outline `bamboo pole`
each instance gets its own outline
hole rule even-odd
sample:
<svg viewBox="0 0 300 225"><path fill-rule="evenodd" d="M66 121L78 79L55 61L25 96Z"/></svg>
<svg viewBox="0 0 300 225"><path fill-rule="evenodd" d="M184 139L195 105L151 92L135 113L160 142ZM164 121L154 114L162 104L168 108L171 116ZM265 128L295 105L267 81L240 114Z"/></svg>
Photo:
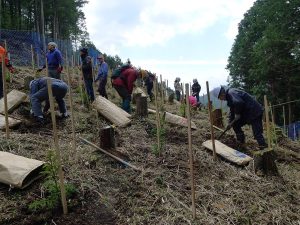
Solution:
<svg viewBox="0 0 300 225"><path fill-rule="evenodd" d="M160 76L160 89L161 101L161 105L163 105L164 101L163 85L162 77L161 73Z"/></svg>
<svg viewBox="0 0 300 225"><path fill-rule="evenodd" d="M270 131L269 116L269 108L267 98L265 94L264 96L264 105L265 109L266 125L267 132L268 146L268 150L271 150L271 142Z"/></svg>
<svg viewBox="0 0 300 225"><path fill-rule="evenodd" d="M275 138L275 146L277 146L277 137L276 133L275 120L275 115L274 114L276 113L273 113L272 107L273 106L269 105L269 109L271 114L272 122L272 127ZM275 107L274 110L275 112Z"/></svg>
<svg viewBox="0 0 300 225"><path fill-rule="evenodd" d="M131 164L116 156L112 154L97 146L91 142L90 142L87 140L81 137L78 138L87 144L99 150L103 153L105 153L105 154L110 156L111 157L127 166L128 166L134 169L134 170L141 171L143 170Z"/></svg>
<svg viewBox="0 0 300 225"><path fill-rule="evenodd" d="M285 111L285 107L283 104L283 132L286 136L286 120Z"/></svg>
<svg viewBox="0 0 300 225"><path fill-rule="evenodd" d="M278 104L271 106L274 108L278 106L280 106L292 103L297 102L299 102L300 100L292 100L294 101L290 101L283 103Z"/></svg>
<svg viewBox="0 0 300 225"><path fill-rule="evenodd" d="M31 45L31 54L32 64L33 74L35 74L35 67L34 56L34 52L33 45Z"/></svg>
<svg viewBox="0 0 300 225"><path fill-rule="evenodd" d="M215 142L214 131L213 126L212 109L212 105L210 103L210 99L209 84L207 80L206 82L207 91L208 103L208 108L210 120L211 137L213 150L213 157L215 161L216 159L216 153Z"/></svg>
<svg viewBox="0 0 300 225"><path fill-rule="evenodd" d="M192 145L191 126L191 117L190 112L189 93L189 84L185 84L186 102L187 108L186 106L187 114L188 130L189 156L189 161L191 177L191 189L192 207L193 219L197 218L196 217L195 198L195 190L194 171L194 158L192 150Z"/></svg>
<svg viewBox="0 0 300 225"><path fill-rule="evenodd" d="M75 159L76 157L76 142L75 125L75 116L73 106L72 90L71 85L70 68L69 69L68 56L66 51L67 70L67 77L69 89L69 101L71 113L71 118L72 136L72 144L73 154L75 154Z"/></svg>
<svg viewBox="0 0 300 225"><path fill-rule="evenodd" d="M56 121L54 109L53 95L52 90L52 79L48 79L47 82L48 94L50 106L51 114L53 129L53 137L56 154L58 161L58 171L60 188L61 194L61 198L63 209L63 213L65 214L69 213L68 212L66 197L66 193L64 183L64 176L61 164L62 164L61 156L59 148L58 138L56 125ZM46 60L46 64L47 76L49 77L48 67L47 58Z"/></svg>
<svg viewBox="0 0 300 225"><path fill-rule="evenodd" d="M5 60L3 55L2 60L2 74L3 90L4 106L5 119L6 135L6 139L9 139L9 127L8 114L8 110L7 93L6 76L5 71L6 73L5 64Z"/></svg>
<svg viewBox="0 0 300 225"><path fill-rule="evenodd" d="M157 133L156 131L157 135L157 147L159 153L161 149L160 131L161 127L160 120L159 103L158 102L158 89L157 76L154 81L154 93L155 99L156 113L156 117Z"/></svg>

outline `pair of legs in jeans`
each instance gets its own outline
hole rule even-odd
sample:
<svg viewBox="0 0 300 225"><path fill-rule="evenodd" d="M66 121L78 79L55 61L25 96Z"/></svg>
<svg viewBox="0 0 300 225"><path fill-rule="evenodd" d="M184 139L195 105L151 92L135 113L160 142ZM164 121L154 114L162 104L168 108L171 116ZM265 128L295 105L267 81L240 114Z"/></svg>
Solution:
<svg viewBox="0 0 300 225"><path fill-rule="evenodd" d="M90 79L84 79L86 91L89 97L89 101L92 102L96 99L95 98L93 87L93 80L92 78Z"/></svg>
<svg viewBox="0 0 300 225"><path fill-rule="evenodd" d="M114 87L122 99L123 103L122 101L122 109L129 113L131 112L130 104L131 100L131 96L128 92L128 91L125 87L121 86L118 86L114 85Z"/></svg>

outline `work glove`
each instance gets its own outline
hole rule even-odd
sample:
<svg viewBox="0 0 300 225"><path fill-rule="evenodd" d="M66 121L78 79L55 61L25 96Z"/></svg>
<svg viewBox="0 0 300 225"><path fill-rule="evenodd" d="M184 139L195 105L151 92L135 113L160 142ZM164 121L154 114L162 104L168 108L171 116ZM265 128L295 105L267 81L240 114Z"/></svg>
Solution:
<svg viewBox="0 0 300 225"><path fill-rule="evenodd" d="M57 72L60 73L62 72L63 68L63 66L60 66L57 68Z"/></svg>

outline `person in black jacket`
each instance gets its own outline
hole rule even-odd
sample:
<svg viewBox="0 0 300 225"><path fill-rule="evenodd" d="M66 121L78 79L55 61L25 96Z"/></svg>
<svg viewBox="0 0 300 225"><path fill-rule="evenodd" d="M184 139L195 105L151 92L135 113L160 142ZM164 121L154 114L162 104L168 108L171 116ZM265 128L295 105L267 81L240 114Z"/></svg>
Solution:
<svg viewBox="0 0 300 225"><path fill-rule="evenodd" d="M200 98L199 94L201 90L201 87L197 80L198 79L193 79L192 92L192 96L196 97L197 99L198 104L200 102Z"/></svg>
<svg viewBox="0 0 300 225"><path fill-rule="evenodd" d="M254 137L257 141L261 150L267 147L267 145L263 136L263 127L262 123L263 107L255 100L253 96L250 95L246 92L239 89L234 88L230 88L225 91L225 87L221 86L214 89L213 92L214 96L222 100L226 100L227 104L230 109L229 117L229 121L228 125L226 129L233 128L236 134L237 139L241 144L245 143L245 136L243 131L241 128L246 124L251 124Z"/></svg>
<svg viewBox="0 0 300 225"><path fill-rule="evenodd" d="M80 51L81 62L82 62L81 68L84 81L86 90L89 97L89 101L92 102L95 100L94 92L93 87L93 83L92 64L92 60L90 56L88 56L88 49L86 48L82 48Z"/></svg>

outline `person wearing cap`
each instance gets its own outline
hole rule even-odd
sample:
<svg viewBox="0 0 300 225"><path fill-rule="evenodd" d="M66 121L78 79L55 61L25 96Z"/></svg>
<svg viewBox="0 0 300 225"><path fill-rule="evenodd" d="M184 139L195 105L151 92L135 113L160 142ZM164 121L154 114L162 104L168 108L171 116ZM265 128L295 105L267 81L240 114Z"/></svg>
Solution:
<svg viewBox="0 0 300 225"><path fill-rule="evenodd" d="M197 100L197 102L200 102L200 99L199 94L201 90L201 87L197 80L198 79L193 79L192 92L192 96L195 96Z"/></svg>
<svg viewBox="0 0 300 225"><path fill-rule="evenodd" d="M53 78L60 79L61 79L61 73L63 69L62 62L62 56L61 52L57 49L57 46L55 42L49 42L48 45L48 52L46 55L48 67L48 76ZM46 65L43 66L43 67L37 70L37 72L41 72L45 67L46 69Z"/></svg>
<svg viewBox="0 0 300 225"><path fill-rule="evenodd" d="M174 87L176 96L176 100L179 101L181 100L181 94L182 88L180 83L180 79L181 78L177 77L174 82Z"/></svg>
<svg viewBox="0 0 300 225"><path fill-rule="evenodd" d="M131 67L127 67L122 70L120 76L114 79L112 79L112 84L122 99L122 109L129 113L131 112L130 101L131 103L131 96L133 89L134 83L139 76L141 76L139 72L135 68Z"/></svg>
<svg viewBox="0 0 300 225"><path fill-rule="evenodd" d="M102 55L101 54L98 58L100 63L99 65L99 69L97 77L95 81L95 82L99 81L98 90L99 94L107 99L108 99L107 93L106 91L106 87L108 71L108 65L104 60L104 56Z"/></svg>
<svg viewBox="0 0 300 225"><path fill-rule="evenodd" d="M96 99L95 98L93 86L93 82L92 63L92 59L88 54L88 50L87 48L83 48L80 50L81 64L81 69L85 85L86 91L89 97L89 101L92 102Z"/></svg>
<svg viewBox="0 0 300 225"><path fill-rule="evenodd" d="M0 45L0 99L3 98L3 86L2 69L2 62L4 62L5 66L6 66L12 74L13 72L14 74L15 70L7 56L7 53L4 47Z"/></svg>
<svg viewBox="0 0 300 225"><path fill-rule="evenodd" d="M60 113L61 113L60 118L66 118L70 115L68 115L65 102L63 98L64 98L68 90L68 85L63 81L59 79L52 78L46 77L41 78L35 79L30 82L30 99L32 108L32 112L34 117L37 122L43 124L45 123L45 119L42 112L47 113L50 107L49 101L47 81L49 79L51 79L52 83L52 88L53 96L58 104L59 109ZM41 108L44 101L46 102L46 103L43 110L43 112Z"/></svg>
<svg viewBox="0 0 300 225"><path fill-rule="evenodd" d="M225 87L221 86L213 89L213 95L221 100L226 100L227 104L230 109L228 126L225 128L230 130L231 126L235 132L237 140L242 144L246 143L245 142L245 136L242 127L247 124L251 124L254 137L258 143L260 149L263 149L267 147L263 134L262 115L263 117L263 107L255 100L253 96L242 90L234 88L228 88L226 91Z"/></svg>

